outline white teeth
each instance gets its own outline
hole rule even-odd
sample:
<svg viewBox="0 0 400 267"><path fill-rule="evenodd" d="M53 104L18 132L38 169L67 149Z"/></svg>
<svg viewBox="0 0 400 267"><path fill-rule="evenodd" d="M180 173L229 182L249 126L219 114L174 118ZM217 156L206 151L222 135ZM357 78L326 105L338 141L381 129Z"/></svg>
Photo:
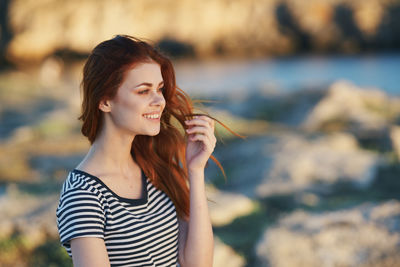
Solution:
<svg viewBox="0 0 400 267"><path fill-rule="evenodd" d="M159 118L159 114L153 114L151 115L143 115L144 117L150 119L154 119Z"/></svg>

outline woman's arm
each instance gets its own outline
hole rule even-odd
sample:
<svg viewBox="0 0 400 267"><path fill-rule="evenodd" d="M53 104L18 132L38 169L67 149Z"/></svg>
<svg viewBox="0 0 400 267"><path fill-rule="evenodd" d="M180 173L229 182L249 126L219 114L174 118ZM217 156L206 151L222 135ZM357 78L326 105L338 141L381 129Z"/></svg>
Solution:
<svg viewBox="0 0 400 267"><path fill-rule="evenodd" d="M212 266L214 244L212 227L208 210L207 200L205 191L204 170L206 163L214 149L216 143L216 139L214 135L214 121L206 116L200 116L186 122L189 128L186 130L189 135L186 151L186 160L187 164L190 188L190 216L185 220L180 220L180 234L179 261L183 267L199 266L204 267Z"/></svg>
<svg viewBox="0 0 400 267"><path fill-rule="evenodd" d="M213 258L213 252L214 246L212 226L210 220L205 192L204 177L204 173L199 172L189 174L190 184L190 218L187 220L180 220L179 260L182 267L186 267L199 266L203 267L212 266Z"/></svg>
<svg viewBox="0 0 400 267"><path fill-rule="evenodd" d="M94 237L78 237L80 238L75 238L71 240L71 246L73 263L74 267L109 267L110 265L106 248L105 244L103 239Z"/></svg>

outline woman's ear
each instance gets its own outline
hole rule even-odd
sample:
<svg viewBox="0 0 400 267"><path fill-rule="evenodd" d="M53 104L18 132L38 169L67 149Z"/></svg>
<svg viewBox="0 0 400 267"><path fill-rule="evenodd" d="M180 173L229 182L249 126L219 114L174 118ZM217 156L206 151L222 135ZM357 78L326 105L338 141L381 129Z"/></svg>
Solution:
<svg viewBox="0 0 400 267"><path fill-rule="evenodd" d="M109 100L101 100L99 104L99 109L104 112L110 112L111 110L111 105Z"/></svg>

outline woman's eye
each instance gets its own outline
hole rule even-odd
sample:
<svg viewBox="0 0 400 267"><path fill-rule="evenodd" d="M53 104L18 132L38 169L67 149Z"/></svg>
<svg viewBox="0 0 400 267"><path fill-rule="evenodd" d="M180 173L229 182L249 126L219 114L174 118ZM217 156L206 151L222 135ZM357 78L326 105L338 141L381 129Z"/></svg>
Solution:
<svg viewBox="0 0 400 267"><path fill-rule="evenodd" d="M150 89L145 89L138 91L138 94L145 94L149 93ZM164 87L162 87L158 89L158 92L164 92Z"/></svg>
<svg viewBox="0 0 400 267"><path fill-rule="evenodd" d="M140 94L144 94L148 92L149 90L150 89L145 89L138 92Z"/></svg>

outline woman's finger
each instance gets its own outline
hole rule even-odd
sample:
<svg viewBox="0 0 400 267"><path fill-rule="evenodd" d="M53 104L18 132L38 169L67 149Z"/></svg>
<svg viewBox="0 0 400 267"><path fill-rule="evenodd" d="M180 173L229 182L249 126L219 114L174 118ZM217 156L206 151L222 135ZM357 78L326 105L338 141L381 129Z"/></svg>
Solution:
<svg viewBox="0 0 400 267"><path fill-rule="evenodd" d="M197 134L189 137L191 141L200 141L205 145L206 151L210 151L212 152L215 146L215 144L211 142L207 136L205 135L199 134Z"/></svg>
<svg viewBox="0 0 400 267"><path fill-rule="evenodd" d="M203 141L208 143L205 143L205 145L210 145L211 147L211 151L215 148L217 140L213 133L210 133L210 131L207 131L203 133L198 133L190 134L189 139L192 141L194 141L198 139Z"/></svg>
<svg viewBox="0 0 400 267"><path fill-rule="evenodd" d="M215 124L214 120L207 116L201 116L202 119L208 122L211 127L214 128L214 122Z"/></svg>
<svg viewBox="0 0 400 267"><path fill-rule="evenodd" d="M190 134L197 133L208 134L206 133L210 132L210 128L208 128L204 126L197 126L187 129L186 130L187 133Z"/></svg>
<svg viewBox="0 0 400 267"><path fill-rule="evenodd" d="M193 119L191 120L185 121L186 125L201 125L206 127L210 125L209 124L208 121L201 119Z"/></svg>
<svg viewBox="0 0 400 267"><path fill-rule="evenodd" d="M197 134L201 134L207 136L211 143L216 143L216 138L212 129L202 126L197 126L186 130L186 132L190 135Z"/></svg>
<svg viewBox="0 0 400 267"><path fill-rule="evenodd" d="M191 128L186 129L186 131L189 135L189 139L192 141L203 141L203 143L207 146L209 146L211 151L215 148L217 140L214 134L214 120L206 116L201 116L193 119L189 121L185 121L187 125L191 125L193 127Z"/></svg>
<svg viewBox="0 0 400 267"><path fill-rule="evenodd" d="M213 128L214 128L214 120L206 116L196 116L194 119L185 121L186 124L189 125L193 125L197 124L201 125L206 126L207 124Z"/></svg>

